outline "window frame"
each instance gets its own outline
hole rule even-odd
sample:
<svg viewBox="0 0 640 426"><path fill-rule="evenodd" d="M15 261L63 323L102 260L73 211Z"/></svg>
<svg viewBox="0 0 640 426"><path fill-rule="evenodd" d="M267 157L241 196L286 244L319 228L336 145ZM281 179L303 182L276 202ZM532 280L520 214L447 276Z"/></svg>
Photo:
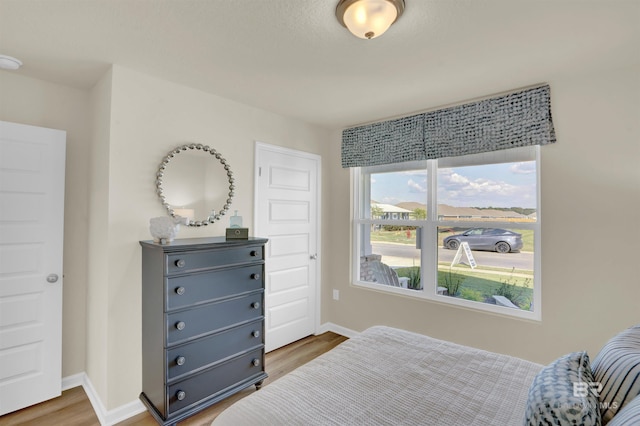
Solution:
<svg viewBox="0 0 640 426"><path fill-rule="evenodd" d="M509 153L502 151L448 158L416 161L379 166L351 168L352 214L352 228L351 285L376 291L400 295L487 313L541 322L542 303L541 266L541 223L542 219L540 189L540 146L510 149L515 157L522 155L530 155L535 160L536 174L536 222L491 221L490 223L470 220L441 220L430 212L436 212L438 203L437 190L438 166L441 161L440 168L513 162L519 160L509 160ZM533 288L533 309L528 311L437 294L438 250L429 249L433 247L438 248L438 227L448 227L529 229L534 231ZM360 280L360 261L363 245L369 242L370 233L362 233L363 225L371 224L416 226L422 228L419 234L421 250L421 290L408 289ZM364 178L376 173L395 172L420 169L424 168L427 172L427 218L403 220L375 219L370 218L370 209L365 208L370 202L370 178Z"/></svg>

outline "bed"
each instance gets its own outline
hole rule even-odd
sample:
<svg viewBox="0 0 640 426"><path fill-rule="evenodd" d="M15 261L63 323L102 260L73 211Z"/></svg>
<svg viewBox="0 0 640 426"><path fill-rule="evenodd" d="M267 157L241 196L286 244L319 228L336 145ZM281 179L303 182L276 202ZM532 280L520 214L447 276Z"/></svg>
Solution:
<svg viewBox="0 0 640 426"><path fill-rule="evenodd" d="M489 352L402 330L381 326L372 327L227 408L214 421L212 426L275 425L410 425L500 426L523 425L640 426L640 324L615 335L602 349L591 364L587 351L573 352L562 356L545 366L509 356Z"/></svg>
<svg viewBox="0 0 640 426"><path fill-rule="evenodd" d="M475 349L402 330L377 325L367 330L238 402L223 412L214 422L214 426L267 425L467 425L481 424L499 426L522 424L529 386L542 366L525 360Z"/></svg>

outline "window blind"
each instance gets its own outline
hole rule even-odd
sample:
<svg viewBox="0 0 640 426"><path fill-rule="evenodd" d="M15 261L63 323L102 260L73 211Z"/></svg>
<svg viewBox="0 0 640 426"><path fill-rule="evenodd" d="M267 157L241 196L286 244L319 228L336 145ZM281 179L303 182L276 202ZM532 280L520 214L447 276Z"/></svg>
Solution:
<svg viewBox="0 0 640 426"><path fill-rule="evenodd" d="M342 134L342 167L361 167L474 154L518 147L555 143L556 139L551 114L549 85L544 85L533 88L516 91L505 95L401 118L345 129Z"/></svg>

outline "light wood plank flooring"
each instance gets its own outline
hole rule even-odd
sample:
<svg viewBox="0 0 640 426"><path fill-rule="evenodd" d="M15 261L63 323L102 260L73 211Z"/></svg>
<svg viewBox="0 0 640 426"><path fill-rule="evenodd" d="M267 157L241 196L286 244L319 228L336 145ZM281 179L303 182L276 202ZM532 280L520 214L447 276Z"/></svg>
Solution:
<svg viewBox="0 0 640 426"><path fill-rule="evenodd" d="M0 417L0 426L19 425L48 425L87 426L100 425L88 398L82 387L76 387L63 392L62 396L46 402ZM348 338L329 332L318 336L311 336L266 354L265 364L269 378L264 381L265 386L341 343ZM256 391L255 387L251 387L229 398L178 424L178 426L208 426L218 414L234 402ZM146 412L121 422L118 426L156 426L156 421Z"/></svg>

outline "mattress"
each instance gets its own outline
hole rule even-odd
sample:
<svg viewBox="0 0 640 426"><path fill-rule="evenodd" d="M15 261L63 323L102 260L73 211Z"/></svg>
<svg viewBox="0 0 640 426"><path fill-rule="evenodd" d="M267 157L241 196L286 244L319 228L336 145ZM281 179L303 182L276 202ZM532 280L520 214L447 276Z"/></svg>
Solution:
<svg viewBox="0 0 640 426"><path fill-rule="evenodd" d="M486 425L506 426L522 424L524 416L529 386L542 366L525 360L468 347L406 331L377 325L368 329L226 409L213 422L214 426L269 425Z"/></svg>

